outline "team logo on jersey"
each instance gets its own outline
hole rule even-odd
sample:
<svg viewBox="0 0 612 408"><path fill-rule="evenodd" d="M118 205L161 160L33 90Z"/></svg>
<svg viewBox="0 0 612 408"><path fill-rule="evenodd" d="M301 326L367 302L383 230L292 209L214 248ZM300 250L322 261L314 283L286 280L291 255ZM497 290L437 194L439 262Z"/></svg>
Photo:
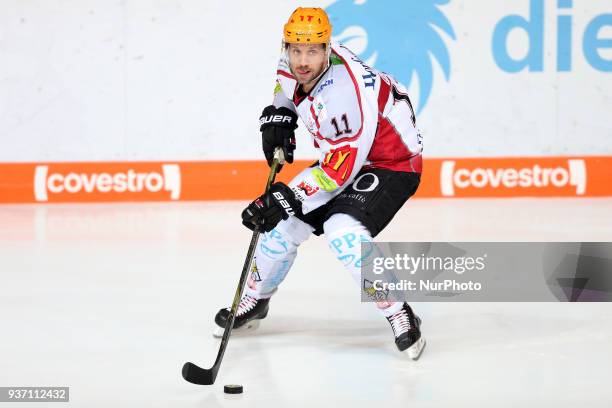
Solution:
<svg viewBox="0 0 612 408"><path fill-rule="evenodd" d="M451 0L390 0L386 1L362 0L338 0L326 8L331 20L335 34L334 38L351 46L350 41L361 36L344 33L349 28L359 27L367 33L367 47L358 55L361 59L373 65L381 71L388 72L409 87L413 76L417 77L419 86L419 100L417 112L421 112L428 100L433 86L433 59L440 66L447 81L450 79L450 59L447 46L440 31L455 41L455 33L448 19L438 6L446 4Z"/></svg>
<svg viewBox="0 0 612 408"><path fill-rule="evenodd" d="M341 186L348 178L352 172L353 166L357 153L357 149L349 146L343 146L336 149L332 149L326 154L321 166L327 175L335 181L338 186Z"/></svg>
<svg viewBox="0 0 612 408"><path fill-rule="evenodd" d="M321 96L319 95L318 95L313 98L312 108L314 112L314 116L319 122L324 121L327 117L327 111L326 106ZM314 133L318 132L318 127L314 129Z"/></svg>

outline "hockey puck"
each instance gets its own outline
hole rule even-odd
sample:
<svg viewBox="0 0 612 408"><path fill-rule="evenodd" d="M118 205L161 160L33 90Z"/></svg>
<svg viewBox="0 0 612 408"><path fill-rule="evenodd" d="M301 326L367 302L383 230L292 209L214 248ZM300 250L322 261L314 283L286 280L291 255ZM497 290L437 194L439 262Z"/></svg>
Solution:
<svg viewBox="0 0 612 408"><path fill-rule="evenodd" d="M241 385L234 384L230 384L228 385L224 385L224 393L229 394L241 394L243 391L243 386Z"/></svg>

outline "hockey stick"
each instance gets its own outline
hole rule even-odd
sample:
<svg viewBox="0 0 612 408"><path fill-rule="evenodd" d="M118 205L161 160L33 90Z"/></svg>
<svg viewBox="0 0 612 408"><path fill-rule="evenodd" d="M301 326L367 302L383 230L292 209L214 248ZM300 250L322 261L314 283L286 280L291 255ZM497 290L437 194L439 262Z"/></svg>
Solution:
<svg viewBox="0 0 612 408"><path fill-rule="evenodd" d="M182 375L185 380L192 383L200 385L212 385L215 381L222 360L229 341L239 303L241 299L244 287L250 268L260 233L259 228L256 227L253 233L243 268L228 317L217 356L213 366L209 369L202 368L190 362L186 362L182 369ZM267 192L274 181L280 165L284 164L284 157L282 149L277 148L274 157L268 178L265 190Z"/></svg>

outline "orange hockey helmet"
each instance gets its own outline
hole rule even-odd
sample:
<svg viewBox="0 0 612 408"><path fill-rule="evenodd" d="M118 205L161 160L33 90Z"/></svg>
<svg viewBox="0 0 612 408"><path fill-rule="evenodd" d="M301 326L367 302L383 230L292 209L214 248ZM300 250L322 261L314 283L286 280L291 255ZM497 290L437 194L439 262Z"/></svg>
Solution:
<svg viewBox="0 0 612 408"><path fill-rule="evenodd" d="M283 39L285 44L294 43L299 43L328 44L330 40L332 31L332 27L326 12L321 8L306 8L298 7L291 15L288 21L284 26L284 34Z"/></svg>

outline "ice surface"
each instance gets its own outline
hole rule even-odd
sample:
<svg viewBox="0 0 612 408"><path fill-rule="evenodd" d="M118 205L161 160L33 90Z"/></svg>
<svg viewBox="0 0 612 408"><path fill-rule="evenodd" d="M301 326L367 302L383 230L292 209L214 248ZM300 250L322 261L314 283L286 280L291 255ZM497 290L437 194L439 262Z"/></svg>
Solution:
<svg viewBox="0 0 612 408"><path fill-rule="evenodd" d="M2 327L0 338L0 386L70 386L71 407L193 407L236 406L298 407L329 406L361 407L520 406L542 407L612 406L609 378L612 364L612 304L526 303L418 303L413 306L423 320L423 331L429 343L418 363L404 358L396 351L389 326L370 304L361 304L355 283L327 249L324 239L314 237L303 245L292 271L270 303L271 311L255 336L232 338L215 385L207 387L188 384L179 373L185 360L210 367L217 352L217 341L210 335L216 310L230 304L251 234L239 224L242 202L16 206L0 206L0 304ZM378 239L424 241L612 241L612 199L565 199L459 200L411 200ZM223 395L223 383L243 384L244 395Z"/></svg>

